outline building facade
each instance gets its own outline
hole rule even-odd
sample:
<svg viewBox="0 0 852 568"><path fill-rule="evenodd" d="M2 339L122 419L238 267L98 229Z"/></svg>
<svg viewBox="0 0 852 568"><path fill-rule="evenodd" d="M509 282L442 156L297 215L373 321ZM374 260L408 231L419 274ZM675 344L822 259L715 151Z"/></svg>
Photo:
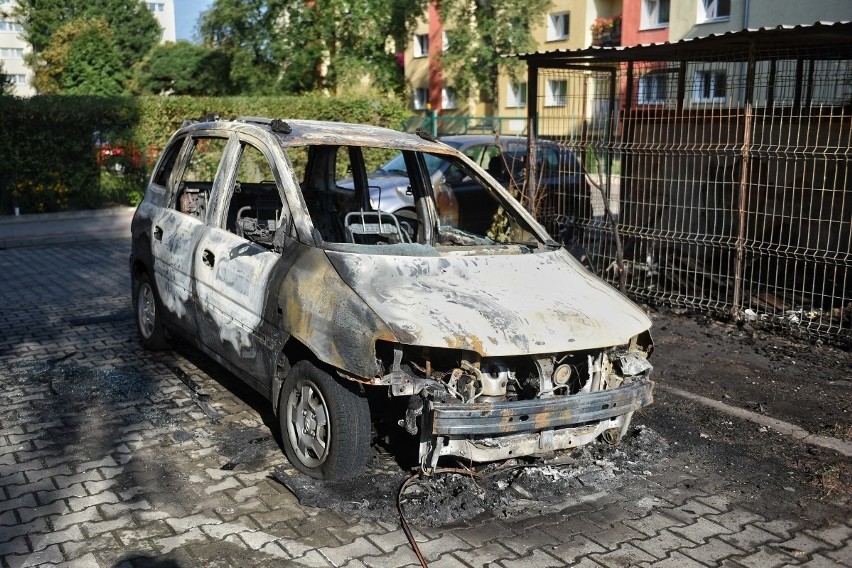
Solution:
<svg viewBox="0 0 852 568"><path fill-rule="evenodd" d="M32 84L33 73L25 61L25 56L30 50L30 46L23 38L23 30L20 24L10 15L16 4L16 0L0 0L0 61L3 73L11 77L14 85L13 95L21 97L27 97L36 94ZM157 0L143 2L151 11L160 24L163 30L161 41L175 41L176 35L174 0Z"/></svg>
<svg viewBox="0 0 852 568"><path fill-rule="evenodd" d="M533 30L538 52L570 51L596 46L629 46L676 41L749 28L772 27L782 25L812 24L816 21L852 21L852 0L822 0L817 4L793 0L553 0L547 13ZM453 77L440 66L439 56L446 41L438 11L432 1L411 37L405 52L405 72L411 111L420 118L434 112L439 117L466 116L494 116L501 132L516 134L525 132L529 89L525 73L513 80L503 71L500 75L496 100L490 102L461 98L453 87ZM557 120L548 122L573 132L584 127L585 122L608 112L609 108L599 108L600 92L609 88L602 79L547 77L538 86L541 114L553 119L563 115L570 118L563 125ZM731 104L741 93L726 78L735 70L695 66L689 70L689 87L695 93L693 105ZM651 105L665 101L669 91L676 88L672 75L661 66L651 65L641 69L634 95L641 104ZM577 117L585 117L585 121L577 123Z"/></svg>

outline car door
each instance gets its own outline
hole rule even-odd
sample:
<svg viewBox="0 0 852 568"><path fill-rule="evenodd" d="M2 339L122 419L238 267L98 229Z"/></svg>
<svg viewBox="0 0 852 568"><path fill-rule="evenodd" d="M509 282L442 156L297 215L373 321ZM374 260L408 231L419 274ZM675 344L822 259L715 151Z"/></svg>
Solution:
<svg viewBox="0 0 852 568"><path fill-rule="evenodd" d="M153 183L167 183L169 188L165 206L157 207L151 214L151 244L155 284L168 319L172 325L192 335L196 330L193 273L192 269L195 250L204 230L210 194L228 138L190 136L184 140L180 155L172 172L157 172Z"/></svg>
<svg viewBox="0 0 852 568"><path fill-rule="evenodd" d="M276 356L286 339L279 324L280 316L276 310L277 279L288 264L274 248L272 242L280 226L286 234L291 216L283 198L281 179L270 151L261 141L245 135L235 136L226 159L230 173L224 176L220 194L199 242L194 260L199 311L200 339L207 349L241 371L262 392L266 392L275 369Z"/></svg>

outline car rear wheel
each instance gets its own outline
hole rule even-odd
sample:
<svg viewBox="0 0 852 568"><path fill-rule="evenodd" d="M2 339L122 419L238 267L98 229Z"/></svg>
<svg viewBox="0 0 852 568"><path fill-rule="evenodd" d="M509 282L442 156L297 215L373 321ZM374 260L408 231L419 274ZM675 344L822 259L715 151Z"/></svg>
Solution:
<svg viewBox="0 0 852 568"><path fill-rule="evenodd" d="M338 381L308 361L301 361L292 368L284 382L280 395L279 420L285 454L293 466L300 471L314 478L331 480L354 476L361 471L366 463L370 445L371 429L368 401L357 384Z"/></svg>
<svg viewBox="0 0 852 568"><path fill-rule="evenodd" d="M145 349L154 350L165 349L168 345L164 326L163 326L159 299L147 273L142 272L134 281L134 307L136 324L141 343Z"/></svg>

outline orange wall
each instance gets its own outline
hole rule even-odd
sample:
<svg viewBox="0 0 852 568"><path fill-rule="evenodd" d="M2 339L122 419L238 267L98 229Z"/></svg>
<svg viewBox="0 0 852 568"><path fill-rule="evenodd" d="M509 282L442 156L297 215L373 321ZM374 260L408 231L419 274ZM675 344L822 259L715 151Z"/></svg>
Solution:
<svg viewBox="0 0 852 568"><path fill-rule="evenodd" d="M667 27L645 30L640 30L641 22L641 0L624 0L623 6L622 19L621 46L627 46L668 41L669 37L669 28Z"/></svg>

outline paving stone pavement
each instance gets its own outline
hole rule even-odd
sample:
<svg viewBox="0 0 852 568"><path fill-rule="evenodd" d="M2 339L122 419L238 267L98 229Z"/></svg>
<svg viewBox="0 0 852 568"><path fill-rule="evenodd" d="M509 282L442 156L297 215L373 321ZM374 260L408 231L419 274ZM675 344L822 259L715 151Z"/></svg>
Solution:
<svg viewBox="0 0 852 568"><path fill-rule="evenodd" d="M189 348L148 354L139 347L130 313L127 239L97 242L0 250L0 559L4 568L35 566L91 567L300 566L394 567L419 565L396 518L371 520L301 505L270 473L288 466L269 429L276 423L265 402L230 375ZM611 490L566 496L560 511L517 519L486 518L449 528L414 530L429 565L448 568L457 566L698 567L852 566L852 529L849 522L815 526L802 519L765 518L713 490L707 480L661 465L644 478ZM248 460L223 469L241 448L260 447ZM174 369L182 369L192 381L184 381Z"/></svg>

